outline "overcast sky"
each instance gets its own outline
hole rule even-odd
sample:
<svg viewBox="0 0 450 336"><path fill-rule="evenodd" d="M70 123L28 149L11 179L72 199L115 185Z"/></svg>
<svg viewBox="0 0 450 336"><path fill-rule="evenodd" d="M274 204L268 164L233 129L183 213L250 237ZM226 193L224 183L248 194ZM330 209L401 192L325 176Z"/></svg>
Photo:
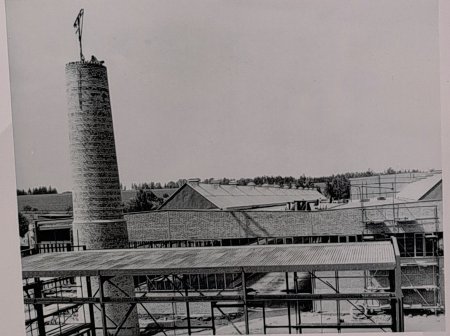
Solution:
<svg viewBox="0 0 450 336"><path fill-rule="evenodd" d="M349 171L415 168L423 169L440 168L440 129L438 3L430 0L284 1L245 0L239 1L188 0L182 1L11 1L6 3L17 179L19 189L50 184L62 191L71 189L64 63L78 59L78 45L72 24L80 8L85 8L84 47L86 59L93 54L105 61L108 73L121 182L166 181L192 177L252 177L258 175L325 175Z"/></svg>

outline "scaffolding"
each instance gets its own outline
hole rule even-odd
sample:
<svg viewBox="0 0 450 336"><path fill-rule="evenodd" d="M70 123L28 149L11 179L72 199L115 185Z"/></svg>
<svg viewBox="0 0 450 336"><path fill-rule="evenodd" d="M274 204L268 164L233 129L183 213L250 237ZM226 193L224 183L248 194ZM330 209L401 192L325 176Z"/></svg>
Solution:
<svg viewBox="0 0 450 336"><path fill-rule="evenodd" d="M125 328L127 319L133 309L138 306L153 322L140 328L143 336L157 333L166 334L183 328L190 335L198 329L210 330L213 335L217 333L216 314L225 315L229 323L241 334L251 334L250 313L257 311L263 314L256 322L265 334L272 328L301 333L306 330L343 330L358 328L362 330L404 331L402 293L400 287L400 257L396 240L390 242L300 245L292 246L255 246L210 248L166 249L110 250L54 253L25 257L23 270L24 284L24 301L27 307L33 307L34 315L27 318L27 325L31 331L30 335L115 335ZM345 293L339 286L340 272L356 270L383 270L387 272L390 287L384 292L353 291ZM216 273L220 265L220 272L239 274L241 286L234 292L207 292L192 287L183 274L203 272L207 274ZM127 294L115 281L115 277L125 275L135 277L162 276L172 282L174 290L165 294L149 289L144 293ZM285 277L285 290L280 293L259 293L248 286L248 274L280 271ZM298 272L305 272L325 283L329 282L316 276L316 271L335 271L335 285L330 284L331 293L303 293L298 286ZM335 321L304 321L300 306L306 301L334 301L337 308ZM172 323L159 321L151 306L159 303L185 306L186 317L182 322L175 320L176 310ZM387 313L388 320L374 320L363 308L371 300L383 300L389 302L390 308ZM288 310L283 322L275 325L267 322L267 307L276 302L283 302ZM209 316L202 325L193 324L191 306L200 303L209 305ZM355 315L366 315L366 319L344 320L340 308L342 302L348 302L354 306ZM129 309L120 321L114 321L107 313L107 305L120 304ZM241 312L239 322L229 317L223 310L236 306ZM107 283L117 289L117 295L106 297L102 287ZM181 266L175 260L181 252L185 257ZM46 282L45 277L54 277L52 285ZM330 261L325 264L320 262L323 258ZM131 260L125 266L121 260ZM71 318L77 312L77 320Z"/></svg>
<svg viewBox="0 0 450 336"><path fill-rule="evenodd" d="M380 240L392 237L396 237L399 247L401 259L402 281L402 289L405 294L404 309L428 309L436 313L444 308L440 290L440 258L443 252L437 241L442 238L442 234L439 230L439 214L437 205L400 203L393 202L392 205L362 207L363 239L368 240ZM380 272L367 275L371 280L366 283L367 289L379 290L386 288L386 284L380 277Z"/></svg>

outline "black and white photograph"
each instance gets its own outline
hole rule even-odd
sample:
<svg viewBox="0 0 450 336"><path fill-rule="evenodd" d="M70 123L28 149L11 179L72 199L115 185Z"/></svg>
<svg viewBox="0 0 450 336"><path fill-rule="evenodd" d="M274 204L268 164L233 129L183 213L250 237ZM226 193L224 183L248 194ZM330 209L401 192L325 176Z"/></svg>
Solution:
<svg viewBox="0 0 450 336"><path fill-rule="evenodd" d="M13 224L20 261L19 280L23 336L151 336L351 333L355 334L419 332L445 335L446 326L444 238L445 226L443 191L442 52L439 0L135 0L131 1L5 0L7 44L17 207Z"/></svg>

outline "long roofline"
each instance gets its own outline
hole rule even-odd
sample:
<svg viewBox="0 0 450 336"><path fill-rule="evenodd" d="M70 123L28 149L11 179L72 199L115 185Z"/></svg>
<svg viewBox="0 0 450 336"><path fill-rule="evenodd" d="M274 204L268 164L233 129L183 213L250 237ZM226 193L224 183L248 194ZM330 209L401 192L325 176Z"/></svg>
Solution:
<svg viewBox="0 0 450 336"><path fill-rule="evenodd" d="M392 270L396 268L397 259L392 241L383 241L379 242L284 245L263 245L224 247L141 249L121 249L80 251L33 255L22 259L22 277L82 276L99 275L109 276L126 275L198 273L273 272L347 270Z"/></svg>

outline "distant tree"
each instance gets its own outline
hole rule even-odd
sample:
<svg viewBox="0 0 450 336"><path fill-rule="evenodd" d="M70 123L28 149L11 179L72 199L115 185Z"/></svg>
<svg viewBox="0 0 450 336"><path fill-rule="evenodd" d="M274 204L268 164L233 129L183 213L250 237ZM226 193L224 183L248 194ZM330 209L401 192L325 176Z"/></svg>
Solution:
<svg viewBox="0 0 450 336"><path fill-rule="evenodd" d="M394 174L397 172L391 167L390 167L384 172L387 174Z"/></svg>
<svg viewBox="0 0 450 336"><path fill-rule="evenodd" d="M179 179L176 183L177 186L175 187L179 188L183 186L183 185L187 183L187 180L185 179Z"/></svg>
<svg viewBox="0 0 450 336"><path fill-rule="evenodd" d="M163 186L166 188L177 188L177 183L173 181L169 181L168 183Z"/></svg>
<svg viewBox="0 0 450 336"><path fill-rule="evenodd" d="M146 193L143 189L139 189L137 193L135 198L129 201L128 205L126 205L124 211L127 212L135 212L148 211L153 209L154 207L147 192Z"/></svg>
<svg viewBox="0 0 450 336"><path fill-rule="evenodd" d="M236 181L237 183L237 185L244 186L248 184L251 180L249 179L241 178Z"/></svg>
<svg viewBox="0 0 450 336"><path fill-rule="evenodd" d="M28 189L28 194L32 195L51 194L57 194L57 189L50 186L49 187L43 186L38 186L40 187L35 187L32 189Z"/></svg>
<svg viewBox="0 0 450 336"><path fill-rule="evenodd" d="M21 189L17 189L17 196L26 195L27 195L27 192L25 190Z"/></svg>
<svg viewBox="0 0 450 336"><path fill-rule="evenodd" d="M342 174L332 176L330 181L327 181L326 185L326 189L325 191L327 195L332 199L330 200L346 199L350 198L350 182L346 175Z"/></svg>
<svg viewBox="0 0 450 336"><path fill-rule="evenodd" d="M254 178L253 179L253 183L255 183L255 185L260 185L264 184L264 181L262 177L256 177Z"/></svg>
<svg viewBox="0 0 450 336"><path fill-rule="evenodd" d="M19 233L20 237L24 237L25 235L28 231L29 222L27 218L20 212L18 212L19 231Z"/></svg>
<svg viewBox="0 0 450 336"><path fill-rule="evenodd" d="M157 196L150 192L145 191L145 189L139 189L136 195L136 197L129 201L124 207L124 212L140 212L154 210L163 203L163 199L157 197Z"/></svg>

